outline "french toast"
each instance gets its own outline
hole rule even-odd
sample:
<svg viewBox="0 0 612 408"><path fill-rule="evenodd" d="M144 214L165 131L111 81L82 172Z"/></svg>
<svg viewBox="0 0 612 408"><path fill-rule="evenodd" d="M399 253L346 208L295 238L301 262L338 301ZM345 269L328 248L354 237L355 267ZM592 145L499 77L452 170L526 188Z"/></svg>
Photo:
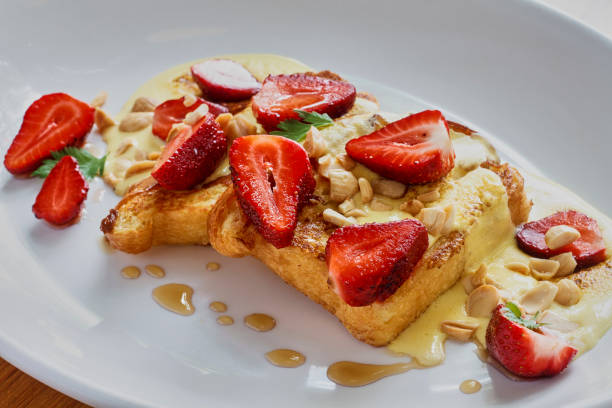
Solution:
<svg viewBox="0 0 612 408"><path fill-rule="evenodd" d="M129 172L128 165L139 163L136 155L156 154L164 142L151 134L151 126L135 133L121 132L116 125L103 132L110 153L104 175L106 181L114 187L116 192L124 197L102 222L101 229L110 244L118 250L129 253L139 253L157 245L205 245L209 243L207 231L207 217L216 200L230 183L228 176L229 172L227 159L223 160L216 170L205 183L190 190L176 191L163 189L149 176L150 168L135 173ZM189 94L196 96L202 94L188 72L192 63L178 66L160 74L142 86L126 104L117 118L117 122L129 114L138 97L171 98ZM244 64L259 81L270 74L303 72L320 77L341 80L339 76L329 71L313 72L307 66L288 58L270 55L246 55L231 56L231 58ZM226 104L232 114L220 115L217 120L228 136L228 143L239 136L264 132L251 113L250 99ZM378 111L378 102L374 96L366 92L357 92L355 103L345 117ZM134 143L125 150L120 143L131 139Z"/></svg>
<svg viewBox="0 0 612 408"><path fill-rule="evenodd" d="M291 246L279 249L265 241L243 213L232 187L225 191L214 207L209 217L208 231L212 246L222 254L235 257L250 255L262 261L284 280L335 315L354 337L374 346L386 345L414 320L443 292L454 284L465 271L474 268L487 253L495 250L498 233L500 238L514 228L511 218L518 222L525 221L530 204L524 194L521 175L513 167L497 163L496 159L483 154L475 164L459 156L456 170L440 181L433 183L440 193L440 199L426 206L445 206L453 204L457 215L456 227L449 233L430 239L431 244L417 267L403 285L385 301L362 307L350 307L329 286L325 252L327 240L336 227L323 219L323 210L336 206L329 202L329 187L326 179L319 175L314 199L301 210ZM340 151L348 139L372 132L380 125L372 114L338 121L324 132L331 152ZM380 219L407 218L412 217L409 213L396 211L400 200L388 200L394 209L364 218L360 223ZM454 126L463 133L453 131L454 139L458 141L468 137L470 143L479 143L484 152L490 152L487 145L481 142L465 128ZM410 186L401 200L406 200L433 188L429 186ZM369 172L363 168L354 170L364 176Z"/></svg>

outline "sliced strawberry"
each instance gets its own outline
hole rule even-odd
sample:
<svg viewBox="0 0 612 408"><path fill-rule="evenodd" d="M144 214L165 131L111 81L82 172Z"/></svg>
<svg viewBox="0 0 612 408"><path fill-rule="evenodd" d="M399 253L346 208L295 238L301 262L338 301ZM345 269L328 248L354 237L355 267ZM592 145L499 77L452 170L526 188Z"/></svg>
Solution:
<svg viewBox="0 0 612 408"><path fill-rule="evenodd" d="M60 150L67 146L79 144L91 129L94 121L94 108L64 93L55 93L42 96L26 110L20 130L6 153L4 164L8 171L14 174L23 174L34 170L54 151Z"/></svg>
<svg viewBox="0 0 612 408"><path fill-rule="evenodd" d="M494 311L486 331L486 343L489 353L507 369L514 374L524 377L532 377L553 376L564 370L577 352L575 348L549 333L543 333L539 330L539 326L534 320L523 315L516 305L510 303L506 305L499 304Z"/></svg>
<svg viewBox="0 0 612 408"><path fill-rule="evenodd" d="M441 112L435 110L417 113L391 123L373 133L349 141L346 145L346 151L351 158L383 176L407 184L418 184L434 181L446 175L454 166L455 155L450 138L447 122Z"/></svg>
<svg viewBox="0 0 612 408"><path fill-rule="evenodd" d="M159 183L163 187L169 190L183 190L191 188L205 180L217 167L227 149L227 138L220 126L215 120L213 115L208 114L191 128L187 127L166 145L151 174Z"/></svg>
<svg viewBox="0 0 612 408"><path fill-rule="evenodd" d="M253 97L252 110L258 122L268 131L276 130L278 123L290 119L300 119L295 109L311 112L326 113L333 118L339 117L349 111L353 105L356 97L356 91L354 86L348 82L329 79L307 74L293 74L289 75L270 75L264 81L260 92Z"/></svg>
<svg viewBox="0 0 612 408"><path fill-rule="evenodd" d="M154 111L152 130L153 134L166 141L169 132L173 125L182 122L185 118L187 114L193 111L203 104L208 104L209 112L215 117L223 113L227 113L228 109L221 105L210 102L200 98L197 98L195 103L189 106L184 105L185 96L177 99L168 100L157 106Z"/></svg>
<svg viewBox="0 0 612 408"><path fill-rule="evenodd" d="M79 215L83 201L86 199L89 187L86 181L80 171L77 160L71 156L64 156L52 169L44 182L32 208L33 212L37 218L41 218L53 224L58 225L66 224L71 221Z"/></svg>
<svg viewBox="0 0 612 408"><path fill-rule="evenodd" d="M424 225L418 220L409 219L400 221L349 226L336 229L329 238L326 248L326 258L332 287L344 301L351 306L366 306L376 301L382 302L392 295L408 278L428 247L428 234Z"/></svg>
<svg viewBox="0 0 612 408"><path fill-rule="evenodd" d="M311 197L316 184L312 173L312 169L306 151L297 143L281 136L261 135L253 135L239 138L234 141L230 149L229 158L231 172L236 194L243 210L262 236L277 248L281 248L291 244L297 221L297 215L300 208Z"/></svg>
<svg viewBox="0 0 612 408"><path fill-rule="evenodd" d="M573 210L559 212L539 220L526 223L518 227L516 237L519 248L530 255L543 258L548 258L566 252L572 252L578 267L588 267L606 260L606 248L597 221L580 212ZM545 240L545 234L552 226L565 225L574 228L580 232L581 237L566 246L553 250L549 249Z"/></svg>
<svg viewBox="0 0 612 408"><path fill-rule="evenodd" d="M260 90L261 85L251 73L242 65L234 61L227 59L213 59L196 64L191 67L191 72L194 79L207 99L219 102L233 102L248 99Z"/></svg>

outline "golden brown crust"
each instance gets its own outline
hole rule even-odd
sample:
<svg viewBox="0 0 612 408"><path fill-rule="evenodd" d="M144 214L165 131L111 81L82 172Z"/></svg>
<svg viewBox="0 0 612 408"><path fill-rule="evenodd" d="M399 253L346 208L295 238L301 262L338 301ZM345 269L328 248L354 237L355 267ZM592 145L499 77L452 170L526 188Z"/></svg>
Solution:
<svg viewBox="0 0 612 408"><path fill-rule="evenodd" d="M533 203L526 195L524 191L524 179L518 170L506 163L500 164L488 161L480 165L482 167L488 169L496 173L500 178L506 189L508 196L508 206L510 210L513 223L517 225L527 221Z"/></svg>
<svg viewBox="0 0 612 408"><path fill-rule="evenodd" d="M456 231L439 238L428 250L411 276L392 296L382 303L377 303L364 307L351 307L341 300L328 284L328 273L325 258L325 245L334 227L322 220L321 214L324 206L319 200L313 200L301 210L291 247L278 249L266 242L242 214L232 190L228 190L219 200L209 218L209 228L212 246L221 253L232 256L251 255L261 260L285 281L335 315L354 337L371 345L380 346L388 344L409 324L413 321L442 293L453 285L464 271L467 258L465 247L466 235ZM469 210L463 215L471 217L475 221L492 209L487 205L483 205L480 197L473 197L474 202L465 205ZM507 195L516 197L509 206L511 213L516 210L512 207L525 200L522 182L517 186L505 185ZM499 177L512 175L515 170L504 166L505 172ZM487 223L474 222L470 228L479 228ZM486 232L479 229L477 233L481 234Z"/></svg>
<svg viewBox="0 0 612 408"><path fill-rule="evenodd" d="M231 184L230 177L223 177L212 183L194 190L178 191L165 190L150 178L144 180L133 187L101 223L101 229L111 246L124 252L133 253L143 252L153 246L167 244L193 244L204 245L209 244L207 226L208 216L218 198L227 188Z"/></svg>

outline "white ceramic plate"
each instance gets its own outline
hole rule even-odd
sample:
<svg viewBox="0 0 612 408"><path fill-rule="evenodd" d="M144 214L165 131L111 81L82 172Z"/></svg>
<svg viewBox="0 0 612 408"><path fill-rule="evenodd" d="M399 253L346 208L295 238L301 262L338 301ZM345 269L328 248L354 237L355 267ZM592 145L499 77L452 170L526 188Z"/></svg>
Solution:
<svg viewBox="0 0 612 408"><path fill-rule="evenodd" d="M0 354L10 362L53 387L95 406L310 406L366 405L403 406L419 404L465 406L487 403L543 406L611 404L612 340L610 335L556 379L514 384L478 361L471 345L448 344L448 360L439 367L388 378L370 386L356 389L338 387L326 378L326 365L341 359L383 363L399 359L352 339L331 315L283 283L254 259L226 260L209 248L158 248L138 256L102 252L98 222L118 199L108 190L100 203L93 200L94 192L104 187L98 179L91 187L86 213L79 224L61 231L35 220L29 209L42 182L11 177L3 168L0 172ZM324 0L290 3L286 1L166 2L104 0L99 2L28 0L2 3L0 17L0 144L2 157L19 126L25 108L40 94L62 90L89 101L101 88L110 92L108 108L113 113L140 83L172 65L210 55L244 52L268 52L295 57L315 67L332 69L351 78L360 88L377 93L385 109L399 111L431 104L508 144L500 147L512 157L512 147L554 179L578 192L609 215L612 211L609 176L612 172L609 114L612 103L612 44L598 34L538 4L525 1L352 1L352 5ZM169 272L163 282L183 282L195 287L196 314L184 318L161 309L151 300L150 290L161 282L147 276L129 282L117 273L123 265L159 263ZM296 369L278 369L265 362L263 353L278 347L296 348L307 355L307 364ZM279 321L276 330L258 335L241 325L242 316L255 311L272 313ZM210 300L225 300L238 324L220 328L207 305ZM456 387L465 378L476 378L485 385L479 394L462 395ZM210 260L222 263L222 270L208 273L203 266ZM89 139L102 146L99 135Z"/></svg>

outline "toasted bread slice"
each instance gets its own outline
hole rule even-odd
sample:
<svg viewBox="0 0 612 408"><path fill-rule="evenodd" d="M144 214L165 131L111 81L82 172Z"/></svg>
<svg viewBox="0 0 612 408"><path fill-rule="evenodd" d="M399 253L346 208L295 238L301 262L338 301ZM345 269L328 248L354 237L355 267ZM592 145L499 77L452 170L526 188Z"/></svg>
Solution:
<svg viewBox="0 0 612 408"><path fill-rule="evenodd" d="M132 186L123 198L102 222L101 229L110 244L115 248L128 253L137 253L145 251L153 246L169 244L182 245L205 245L209 243L207 229L207 217L216 201L231 183L228 176L222 176L212 182L191 190L183 191L171 191L163 189L150 177L145 178ZM248 112L238 114L231 117L222 117L216 118L231 139L244 135L257 128L253 124L249 124L249 118L254 121L248 104ZM371 94L360 92L352 109L344 116L345 118L369 115L378 110L378 102ZM215 173L221 175L229 174L227 159L224 159Z"/></svg>
<svg viewBox="0 0 612 408"><path fill-rule="evenodd" d="M518 171L507 165L499 165L489 145L466 128L451 123L454 145L467 147L468 155L458 155L456 169L445 178L429 185L410 187L402 199L407 201L435 187L440 193L440 199L425 205L443 208L453 205L456 215L455 226L447 235L430 237L430 246L419 264L408 280L385 302L362 307L350 307L329 287L325 253L326 242L336 226L325 222L322 215L324 208L339 208L328 200L329 186L325 178L317 174L317 189L315 199L301 210L291 247L279 249L265 241L241 211L232 187L224 192L210 214L208 231L212 246L222 254L235 257L251 255L261 260L283 279L336 316L352 335L365 342L377 346L386 345L414 320L443 292L454 284L464 271L475 269L487 254L494 251L498 243L514 230L514 222L526 221L528 213L522 206L531 204L524 195L522 178ZM340 154L347 140L370 132L382 125L380 117L365 116L343 119L322 132L328 143L330 154ZM369 215L361 219L359 223L412 217L407 212L398 211L402 200L387 200L390 211L376 211L361 202L360 193L353 198L358 208L369 208ZM360 165L352 171L360 177L378 177ZM490 170L478 166L486 162Z"/></svg>
<svg viewBox="0 0 612 408"><path fill-rule="evenodd" d="M153 246L168 244L186 244L205 245L209 244L207 226L208 216L217 200L231 183L228 175L196 190L182 191L171 191L163 189L150 177L133 186L124 197L102 222L101 229L110 244L114 247L128 253L138 253L146 250Z"/></svg>
<svg viewBox="0 0 612 408"><path fill-rule="evenodd" d="M474 247L483 254L494 250L498 242L497 235L501 239L514 228L513 224L504 220L510 220L507 192L498 175L489 170L477 169L458 180L450 182L443 194L443 202L457 202L456 210L458 215L457 228L447 235L438 237L429 248L418 266L407 281L385 302L362 307L350 307L328 285L328 274L325 258L325 247L327 240L334 228L323 220L322 211L326 206L320 202L305 207L300 214L292 245L280 250L265 241L243 214L232 189L228 189L218 201L209 218L209 235L212 246L222 254L235 257L251 255L261 260L284 280L336 316L352 335L358 339L375 346L386 345L414 320L443 292L453 285L465 270L474 268L479 257L474 255ZM517 171L508 166L507 171Z"/></svg>

